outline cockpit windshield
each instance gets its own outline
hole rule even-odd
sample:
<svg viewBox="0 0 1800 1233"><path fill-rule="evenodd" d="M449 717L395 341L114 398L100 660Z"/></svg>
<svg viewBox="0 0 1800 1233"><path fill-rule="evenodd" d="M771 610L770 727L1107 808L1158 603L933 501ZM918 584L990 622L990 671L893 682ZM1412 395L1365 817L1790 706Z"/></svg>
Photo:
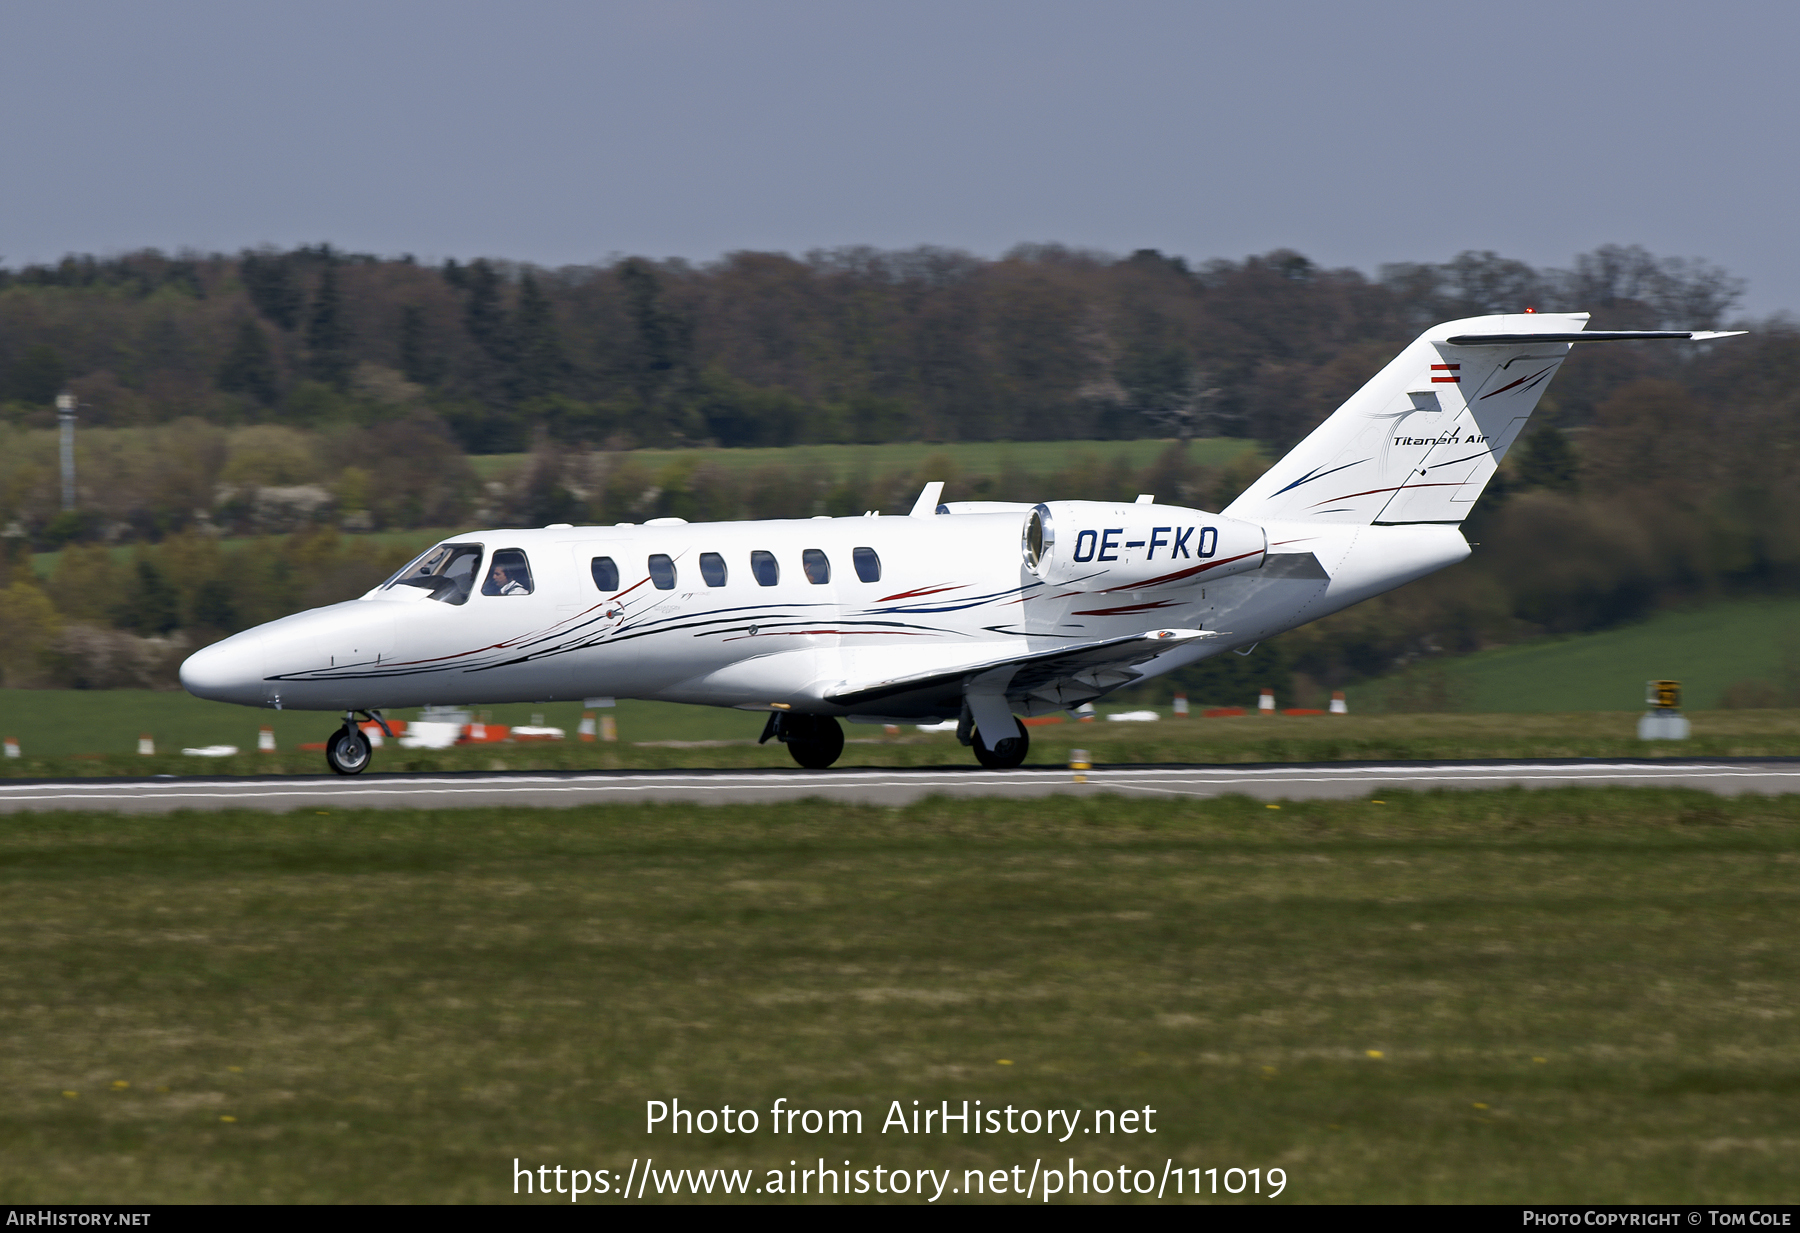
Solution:
<svg viewBox="0 0 1800 1233"><path fill-rule="evenodd" d="M397 573L383 586L383 590L398 586L418 587L429 591L431 599L457 605L465 603L470 594L484 548L480 544L446 543L434 547Z"/></svg>

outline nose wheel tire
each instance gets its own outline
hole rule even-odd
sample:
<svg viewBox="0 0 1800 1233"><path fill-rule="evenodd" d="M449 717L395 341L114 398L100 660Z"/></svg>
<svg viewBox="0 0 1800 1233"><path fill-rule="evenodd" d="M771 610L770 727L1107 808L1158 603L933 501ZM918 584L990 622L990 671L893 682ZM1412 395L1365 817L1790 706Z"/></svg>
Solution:
<svg viewBox="0 0 1800 1233"><path fill-rule="evenodd" d="M978 761L984 768L998 770L1016 768L1023 763L1029 748L1029 736L1023 724L1014 719L1016 735L996 742L990 747L984 735L977 729L973 736L972 748Z"/></svg>
<svg viewBox="0 0 1800 1233"><path fill-rule="evenodd" d="M355 775L360 773L368 766L371 759L371 746L367 737L359 728L347 725L335 731L326 744L326 759L332 771L340 775Z"/></svg>
<svg viewBox="0 0 1800 1233"><path fill-rule="evenodd" d="M787 717L785 743L790 754L800 766L809 769L824 769L830 767L841 755L845 740L841 726L836 719L829 717L793 715Z"/></svg>

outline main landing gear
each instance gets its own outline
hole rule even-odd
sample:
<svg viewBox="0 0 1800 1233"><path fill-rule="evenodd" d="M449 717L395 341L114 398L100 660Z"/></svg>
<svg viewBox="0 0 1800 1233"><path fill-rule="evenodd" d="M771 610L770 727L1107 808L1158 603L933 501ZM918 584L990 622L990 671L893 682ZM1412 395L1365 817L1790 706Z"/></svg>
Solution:
<svg viewBox="0 0 1800 1233"><path fill-rule="evenodd" d="M824 769L830 767L841 755L845 740L841 726L834 717L778 712L771 714L758 744L765 743L772 737L785 744L790 754L799 765L808 769Z"/></svg>
<svg viewBox="0 0 1800 1233"><path fill-rule="evenodd" d="M775 739L785 744L790 754L800 766L810 769L826 769L842 755L845 737L836 718L778 711L770 716L758 744ZM992 770L1014 769L1024 762L1029 750L1029 738L1026 728L1015 716L1006 716L1012 726L1012 733L990 743L965 710L965 719L957 734L963 743L970 746L982 767Z"/></svg>
<svg viewBox="0 0 1800 1233"><path fill-rule="evenodd" d="M356 775L366 769L372 759L371 742L355 721L356 711L346 711L343 726L331 735L326 742L326 760L331 770L338 775ZM393 735L379 711L365 711L361 713L377 724L389 738Z"/></svg>
<svg viewBox="0 0 1800 1233"><path fill-rule="evenodd" d="M1014 718L1015 734L996 741L990 746L984 734L978 728L971 732L971 746L979 763L986 769L995 770L1014 769L1022 764L1029 750L1029 736L1023 724Z"/></svg>

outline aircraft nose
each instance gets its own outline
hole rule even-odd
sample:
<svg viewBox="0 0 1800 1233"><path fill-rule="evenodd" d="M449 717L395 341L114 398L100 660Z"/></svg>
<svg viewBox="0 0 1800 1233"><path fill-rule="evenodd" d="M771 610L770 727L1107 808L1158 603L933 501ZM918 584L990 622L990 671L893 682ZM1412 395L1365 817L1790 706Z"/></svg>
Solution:
<svg viewBox="0 0 1800 1233"><path fill-rule="evenodd" d="M256 637L240 634L199 650L183 662L179 674L182 687L195 696L203 699L256 706L264 705L263 660L261 641Z"/></svg>

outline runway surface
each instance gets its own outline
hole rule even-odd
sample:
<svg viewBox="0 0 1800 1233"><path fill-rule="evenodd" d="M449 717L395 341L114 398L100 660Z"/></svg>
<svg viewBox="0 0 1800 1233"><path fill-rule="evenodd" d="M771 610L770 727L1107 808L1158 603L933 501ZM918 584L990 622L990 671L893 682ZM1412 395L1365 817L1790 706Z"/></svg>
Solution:
<svg viewBox="0 0 1800 1233"><path fill-rule="evenodd" d="M462 773L295 777L101 779L0 781L0 813L34 810L104 810L149 814L184 809L250 808L274 812L321 807L356 808L556 807L646 801L740 804L819 798L850 803L904 805L932 795L1025 798L1050 795L1114 793L1133 797L1198 798L1240 794L1267 800L1356 798L1388 790L1478 789L1616 785L1694 788L1722 795L1800 793L1800 761L1780 759L1714 759L1706 760L1571 760L1503 762L1107 767L1089 771L1081 784L1069 770L1028 768L999 772L970 768Z"/></svg>

